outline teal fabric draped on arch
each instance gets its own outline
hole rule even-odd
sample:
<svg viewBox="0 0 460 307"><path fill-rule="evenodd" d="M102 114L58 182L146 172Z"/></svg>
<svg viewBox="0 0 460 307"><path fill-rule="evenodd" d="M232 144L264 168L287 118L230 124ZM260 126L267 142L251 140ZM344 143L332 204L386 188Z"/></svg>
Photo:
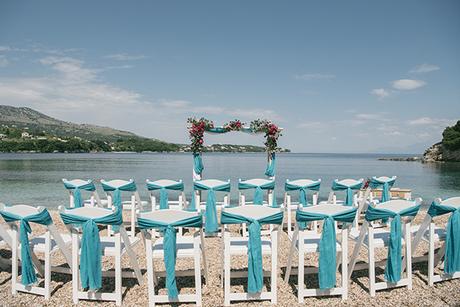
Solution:
<svg viewBox="0 0 460 307"><path fill-rule="evenodd" d="M334 222L335 221L346 223L352 223L354 220L357 208L344 209L346 210L336 214L330 215L305 211L301 210L297 210L296 215L296 220L298 223L303 222L310 222L319 220L323 220L323 226L319 246L319 261L318 276L320 289L327 289L334 288L336 284L336 234Z"/></svg>
<svg viewBox="0 0 460 307"><path fill-rule="evenodd" d="M113 192L113 204L118 208L122 209L122 204L121 191L128 191L133 192L137 190L137 189L136 185L134 181L130 181L124 185L118 187L110 185L109 183L105 182L101 182L104 191L109 191Z"/></svg>
<svg viewBox="0 0 460 307"><path fill-rule="evenodd" d="M401 240L402 236L401 231L401 217L413 217L418 213L420 206L414 202L414 206L405 209L397 213L389 210L369 205L364 218L369 222L377 220L387 220L388 218L392 218L390 229L390 235L386 267L384 276L388 282L397 283L401 278L401 257L402 253L401 249L402 245Z"/></svg>
<svg viewBox="0 0 460 307"><path fill-rule="evenodd" d="M261 236L261 226L267 224L272 224L281 225L283 218L283 211L274 214L260 219L253 219L239 215L230 213L224 210L221 212L221 224L240 224L244 223L249 224L248 231L249 229L248 254L248 293L257 293L262 291L263 283L262 249Z"/></svg>
<svg viewBox="0 0 460 307"><path fill-rule="evenodd" d="M201 154L197 153L194 153L193 155L194 167L194 171L197 175L201 175L204 168L204 166L202 160Z"/></svg>
<svg viewBox="0 0 460 307"><path fill-rule="evenodd" d="M179 182L167 185L159 185L154 182L147 182L147 188L149 191L156 190L160 190L160 209L167 209L169 208L168 201L168 190L183 191L184 191L184 186L183 182Z"/></svg>
<svg viewBox="0 0 460 307"><path fill-rule="evenodd" d="M73 190L74 207L80 207L83 205L83 201L81 197L81 190L89 191L92 192L96 190L96 188L93 182L94 181L89 180L86 184L80 185L76 185L69 181L63 181L65 188L69 190Z"/></svg>
<svg viewBox="0 0 460 307"><path fill-rule="evenodd" d="M224 184L212 187L196 181L194 184L194 191L208 191L206 202L205 217L205 231L208 235L214 233L218 231L218 223L216 203L216 198L215 191L222 192L230 192L230 182L225 182ZM195 192L192 195L192 204L189 210L196 210L195 197Z"/></svg>
<svg viewBox="0 0 460 307"><path fill-rule="evenodd" d="M114 212L107 210L108 215L92 219L84 216L76 215L69 213L60 212L61 218L65 225L73 224L82 225L81 255L80 256L80 273L81 285L83 289L97 290L101 288L102 284L101 245L99 231L97 224L120 226L123 222L121 208L117 207ZM72 208L66 210L71 212L76 209Z"/></svg>
<svg viewBox="0 0 460 307"><path fill-rule="evenodd" d="M4 210L0 211L0 214L4 219L7 223L18 221L20 222L19 233L20 233L21 257L21 283L26 286L28 286L37 283L37 278L35 272L34 266L32 260L29 240L28 235L32 230L29 223L31 222L46 226L52 224L52 219L48 211L45 209L37 213L26 216L20 216L10 212Z"/></svg>
<svg viewBox="0 0 460 307"><path fill-rule="evenodd" d="M272 180L262 185L257 185L246 182L239 181L238 185L238 189L241 190L251 189L255 189L253 203L256 205L262 205L263 203L263 190L270 190L274 191L275 187L275 182L276 181ZM273 207L277 207L275 193L273 192L272 204L270 205Z"/></svg>
<svg viewBox="0 0 460 307"><path fill-rule="evenodd" d="M202 228L202 215L199 215L174 222L169 224L159 221L155 221L151 219L139 218L137 222L139 229L157 229L163 232L164 238L163 242L164 260L166 272L166 285L168 292L168 297L171 299L177 299L178 295L178 291L176 282L175 267L177 255L176 242L177 227L187 227Z"/></svg>
<svg viewBox="0 0 460 307"><path fill-rule="evenodd" d="M362 180L358 183L351 185L347 185L338 181L339 180L334 180L333 182L332 189L333 191L337 191L346 190L346 196L345 205L348 206L352 206L353 204L353 190L359 190L362 186Z"/></svg>
<svg viewBox="0 0 460 307"><path fill-rule="evenodd" d="M455 273L460 271L460 207L456 207L445 204L441 204L433 202L428 210L428 214L432 217L438 216L450 213L450 216L448 220L446 229L445 250L445 257L444 272L449 275L453 275Z"/></svg>
<svg viewBox="0 0 460 307"><path fill-rule="evenodd" d="M285 191L299 191L299 203L300 203L302 207L306 207L309 205L308 202L308 190L315 191L319 191L320 187L321 181L315 181L309 184L305 185L299 185L291 183L287 180L286 179L285 187ZM298 222L299 228L299 229L303 230L307 228L307 223L305 222Z"/></svg>
<svg viewBox="0 0 460 307"><path fill-rule="evenodd" d="M269 160L265 171L265 175L269 177L274 177L276 172L276 154L273 152L269 154L271 159Z"/></svg>
<svg viewBox="0 0 460 307"><path fill-rule="evenodd" d="M383 181L378 179L374 176L375 177L372 177L369 183L370 187L373 189L375 189L381 186L382 188L382 193L380 202L385 202L391 200L390 193L390 188L394 185L396 178L391 178L387 181Z"/></svg>

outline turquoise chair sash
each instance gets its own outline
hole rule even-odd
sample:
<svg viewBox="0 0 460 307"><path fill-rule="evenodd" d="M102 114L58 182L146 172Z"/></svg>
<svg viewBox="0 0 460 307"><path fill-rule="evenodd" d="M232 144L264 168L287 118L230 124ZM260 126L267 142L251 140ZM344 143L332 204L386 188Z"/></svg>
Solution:
<svg viewBox="0 0 460 307"><path fill-rule="evenodd" d="M205 231L208 235L214 233L218 231L218 222L216 204L216 198L215 191L224 192L230 192L230 182L227 182L221 185L212 187L203 184L199 182L194 182L194 190L199 190L203 191L204 190L208 191L206 203L205 218ZM195 208L195 203L194 198L195 198L193 193L192 200L192 207Z"/></svg>
<svg viewBox="0 0 460 307"><path fill-rule="evenodd" d="M133 192L137 190L137 189L136 185L134 181L131 181L126 184L122 186L116 187L112 186L107 183L103 182L101 182L104 191L113 191L113 204L118 208L122 209L122 204L121 191L128 191Z"/></svg>
<svg viewBox="0 0 460 307"><path fill-rule="evenodd" d="M271 158L271 160L267 165L265 172L265 175L269 177L271 177L275 176L276 168L276 155L274 152L270 154Z"/></svg>
<svg viewBox="0 0 460 307"><path fill-rule="evenodd" d="M97 224L119 226L123 223L121 209L117 208L114 212L102 217L92 219L87 217L76 215L69 213L60 213L61 218L66 225L71 224L75 224L82 225L81 255L80 258L80 273L81 285L83 289L97 290L101 288L102 279L101 256L101 247L99 231ZM74 209L67 209L67 211L71 211Z"/></svg>
<svg viewBox="0 0 460 307"><path fill-rule="evenodd" d="M221 224L238 224L245 223L249 224L248 259L248 293L257 293L261 291L263 286L263 277L262 254L261 231L261 225L268 224L272 224L281 225L283 218L283 212L281 211L258 220L227 212L224 209L221 214Z"/></svg>
<svg viewBox="0 0 460 307"><path fill-rule="evenodd" d="M370 187L373 189L375 189L381 186L382 186L382 193L380 202L385 202L391 200L390 193L390 188L394 185L396 178L392 179L388 181L383 181L379 180L375 177L372 177L369 183Z"/></svg>
<svg viewBox="0 0 460 307"><path fill-rule="evenodd" d="M370 205L367 210L365 217L366 221L387 220L388 218L392 218L391 226L387 262L385 270L385 278L388 282L397 283L401 278L401 261L402 263L401 254L402 254L401 247L401 240L402 236L401 231L401 217L406 216L410 216L414 217L417 213L420 207L420 205L415 205L403 210L398 213Z"/></svg>
<svg viewBox="0 0 460 307"><path fill-rule="evenodd" d="M202 171L203 171L204 167L202 160L201 154L193 154L194 166L194 170L196 174L201 175Z"/></svg>
<svg viewBox="0 0 460 307"><path fill-rule="evenodd" d="M359 190L361 187L362 186L362 182L360 182L354 185L351 185L349 186L341 183L336 180L333 181L332 190L335 191L346 190L346 197L345 204L346 206L350 206L353 205L353 190Z"/></svg>
<svg viewBox="0 0 460 307"><path fill-rule="evenodd" d="M256 205L262 205L263 203L263 190L274 190L275 186L275 181L273 180L261 185L256 185L249 183L243 182L239 182L238 185L238 189L241 190L251 189L255 189L254 198L253 203ZM272 207L277 207L275 195L273 193Z"/></svg>
<svg viewBox="0 0 460 307"><path fill-rule="evenodd" d="M164 236L163 242L164 260L166 271L166 285L168 292L168 297L175 300L178 296L178 292L175 273L175 267L177 255L176 244L176 237L177 231L176 227L189 227L202 228L202 215L198 215L186 219L180 220L170 224L143 218L138 218L138 227L141 229L157 229L163 232Z"/></svg>
<svg viewBox="0 0 460 307"><path fill-rule="evenodd" d="M65 188L69 190L73 190L74 203L74 207L78 208L82 206L83 205L83 201L81 197L81 190L91 191L92 192L96 190L96 188L93 182L91 181L85 184L79 186L75 185L68 181L64 181L64 184Z"/></svg>
<svg viewBox="0 0 460 307"><path fill-rule="evenodd" d="M303 206L301 207L305 207L309 206L308 202L308 198L307 194L308 190L317 191L319 191L320 187L321 181L317 181L310 184L301 186L299 185L293 184L288 181L286 181L285 186L285 191L296 191L298 190L300 194L299 197L299 203ZM307 228L307 223L305 222L299 222L298 225L299 225L299 229L303 230Z"/></svg>
<svg viewBox="0 0 460 307"><path fill-rule="evenodd" d="M444 272L449 275L453 275L455 273L460 271L460 207L458 208L451 206L447 204L441 204L433 202L428 210L428 214L433 217L450 213L446 229L445 250L445 257Z"/></svg>
<svg viewBox="0 0 460 307"><path fill-rule="evenodd" d="M38 213L23 217L6 211L0 211L0 215L3 217L6 222L11 222L20 221L20 226L19 230L20 234L21 254L21 283L26 286L32 285L37 282L37 279L32 261L29 241L28 234L32 232L29 222L31 222L43 225L48 225L52 224L52 219L48 211L45 209Z"/></svg>
<svg viewBox="0 0 460 307"><path fill-rule="evenodd" d="M319 263L318 276L320 289L327 289L334 288L336 284L336 234L334 222L335 221L347 223L351 223L354 221L357 208L350 208L345 211L332 215L321 214L301 210L297 210L296 217L297 222L310 222L319 220L323 220L323 226L319 246Z"/></svg>
<svg viewBox="0 0 460 307"><path fill-rule="evenodd" d="M184 191L184 186L183 182L179 182L164 186L158 185L152 182L148 182L147 184L147 188L149 191L156 190L160 190L160 209L167 209L169 208L168 201L168 190Z"/></svg>

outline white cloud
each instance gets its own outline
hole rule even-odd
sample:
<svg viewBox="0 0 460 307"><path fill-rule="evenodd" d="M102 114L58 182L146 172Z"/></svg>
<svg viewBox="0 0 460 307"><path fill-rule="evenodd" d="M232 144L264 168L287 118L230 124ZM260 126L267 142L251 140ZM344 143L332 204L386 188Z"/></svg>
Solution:
<svg viewBox="0 0 460 307"><path fill-rule="evenodd" d="M407 124L411 126L432 126L442 128L444 128L452 124L456 121L452 119L435 118L427 117L421 117L411 120L407 120Z"/></svg>
<svg viewBox="0 0 460 307"><path fill-rule="evenodd" d="M416 66L408 72L411 73L425 73L440 70L440 67L436 65L424 63Z"/></svg>
<svg viewBox="0 0 460 307"><path fill-rule="evenodd" d="M401 80L396 80L392 82L393 89L394 88L400 90L414 90L418 88L422 87L426 85L426 82L421 80L407 79L399 79Z"/></svg>
<svg viewBox="0 0 460 307"><path fill-rule="evenodd" d="M5 56L1 55L0 56L0 67L4 67L8 66L9 62L7 58Z"/></svg>
<svg viewBox="0 0 460 307"><path fill-rule="evenodd" d="M382 120L383 118L383 114L379 113L360 113L355 115L355 118L363 120Z"/></svg>
<svg viewBox="0 0 460 307"><path fill-rule="evenodd" d="M322 123L318 121L311 121L307 122L301 123L297 125L297 128L306 129L318 129L322 127Z"/></svg>
<svg viewBox="0 0 460 307"><path fill-rule="evenodd" d="M161 100L160 101L160 105L164 107L171 108L183 108L187 107L191 105L191 102L183 100L169 100L163 99Z"/></svg>
<svg viewBox="0 0 460 307"><path fill-rule="evenodd" d="M294 78L298 80L304 80L308 81L310 80L329 79L334 79L336 76L332 74L311 73L310 73L305 74L295 75Z"/></svg>
<svg viewBox="0 0 460 307"><path fill-rule="evenodd" d="M105 58L111 59L119 61L129 61L145 59L147 57L144 55L131 55L123 53L118 53L120 54L116 54L106 55Z"/></svg>
<svg viewBox="0 0 460 307"><path fill-rule="evenodd" d="M383 88L376 88L378 89L374 89L370 92L371 94L376 96L380 99L382 99L389 96L391 94L388 91Z"/></svg>
<svg viewBox="0 0 460 307"><path fill-rule="evenodd" d="M12 49L8 46L0 46L0 52L10 51Z"/></svg>

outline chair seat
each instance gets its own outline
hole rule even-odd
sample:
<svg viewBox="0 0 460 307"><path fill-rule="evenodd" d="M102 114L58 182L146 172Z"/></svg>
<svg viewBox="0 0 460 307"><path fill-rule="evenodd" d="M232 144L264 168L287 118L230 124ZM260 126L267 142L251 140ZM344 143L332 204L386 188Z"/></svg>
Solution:
<svg viewBox="0 0 460 307"><path fill-rule="evenodd" d="M248 249L248 242L249 238L247 237L230 237L230 254L233 255L247 255ZM262 254L265 255L270 255L271 253L271 242L270 240L266 238L261 238L262 244Z"/></svg>
<svg viewBox="0 0 460 307"><path fill-rule="evenodd" d="M176 248L178 257L192 257L195 255L194 244L194 236L178 236L176 239ZM152 246L153 252L153 258L163 258L164 253L163 248L163 242L164 238L160 237L154 242Z"/></svg>
<svg viewBox="0 0 460 307"><path fill-rule="evenodd" d="M45 253L46 252L45 245L45 234L37 236L29 240L31 249L35 252L41 253ZM61 238L62 238L66 246L70 246L71 242L71 235L69 234L61 234ZM51 252L53 252L59 249L59 246L58 246L56 241L52 237L51 242Z"/></svg>
<svg viewBox="0 0 460 307"><path fill-rule="evenodd" d="M100 238L101 242L101 254L105 256L114 256L116 255L115 244L115 237L111 236L112 237L102 237ZM133 247L138 243L140 242L140 238L136 237L133 237L129 236L131 247ZM121 255L125 254L126 252L125 244L124 243L122 239L121 242Z"/></svg>
<svg viewBox="0 0 460 307"><path fill-rule="evenodd" d="M320 201L319 203L320 205L327 204L331 204L331 202L327 201ZM344 203L344 201L342 200L336 200L336 204L341 205L345 204Z"/></svg>
<svg viewBox="0 0 460 307"><path fill-rule="evenodd" d="M437 226L435 226L434 233L434 240L437 241L445 241L446 236L446 232L444 228ZM411 227L411 231L414 236L418 231L421 225L415 225ZM429 228L427 228L423 235L423 238L428 241L429 239Z"/></svg>

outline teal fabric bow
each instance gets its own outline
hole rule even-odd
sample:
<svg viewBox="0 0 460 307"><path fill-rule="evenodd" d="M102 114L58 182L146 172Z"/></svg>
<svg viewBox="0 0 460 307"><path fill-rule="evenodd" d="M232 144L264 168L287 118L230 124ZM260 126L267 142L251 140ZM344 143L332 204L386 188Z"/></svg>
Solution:
<svg viewBox="0 0 460 307"><path fill-rule="evenodd" d="M269 177L271 177L275 176L276 166L276 155L274 152L270 154L271 158L271 159L267 165L265 172L265 175Z"/></svg>
<svg viewBox="0 0 460 307"><path fill-rule="evenodd" d="M97 224L119 226L123 223L121 209L116 208L114 212L108 210L106 211L111 213L102 217L92 219L87 217L76 215L69 213L60 213L61 218L66 225L71 224L77 224L82 225L81 256L80 257L80 273L81 285L83 289L97 290L101 288L102 278L101 255L101 247L99 231ZM73 209L68 209L66 210L72 212Z"/></svg>
<svg viewBox="0 0 460 307"><path fill-rule="evenodd" d="M391 200L390 193L390 188L394 185L396 178L391 179L387 181L383 181L376 178L377 177L372 177L369 183L370 187L373 189L375 189L381 186L382 186L382 193L380 202L385 202Z"/></svg>
<svg viewBox="0 0 460 307"><path fill-rule="evenodd" d="M210 128L206 131L208 132L213 133L220 134L229 132L222 127L212 127L214 128Z"/></svg>
<svg viewBox="0 0 460 307"><path fill-rule="evenodd" d="M101 183L104 191L113 191L113 203L115 207L122 209L122 204L121 191L129 191L133 192L137 190L137 189L136 185L134 181L131 181L126 184L122 186L116 187L109 185L108 183L102 182Z"/></svg>
<svg viewBox="0 0 460 307"><path fill-rule="evenodd" d="M362 184L361 180L359 183L352 185L346 185L337 181L338 180L334 180L333 182L332 189L334 191L346 190L346 196L345 205L348 206L352 206L353 204L353 190L357 190L361 189Z"/></svg>
<svg viewBox="0 0 460 307"><path fill-rule="evenodd" d="M202 228L202 215L197 215L195 216L168 224L150 219L142 218L138 218L137 224L140 229L157 229L163 232L164 236L163 242L164 260L166 271L166 285L168 292L168 297L175 300L178 296L178 292L175 273L175 267L177 255L176 242L177 227L187 227Z"/></svg>
<svg viewBox="0 0 460 307"><path fill-rule="evenodd" d="M203 191L204 190L208 191L206 203L205 218L205 231L208 235L214 233L218 231L218 222L216 204L216 196L215 191L224 192L230 192L230 182L227 182L221 185L212 187L203 184L198 181L194 183L194 190L199 190ZM194 200L194 195L193 193L192 202L192 207L195 207Z"/></svg>
<svg viewBox="0 0 460 307"><path fill-rule="evenodd" d="M201 175L202 171L203 171L204 167L202 160L201 154L195 153L193 154L194 166L194 170L196 174Z"/></svg>
<svg viewBox="0 0 460 307"><path fill-rule="evenodd" d="M31 256L30 244L29 241L28 234L32 232L29 222L36 223L42 225L48 225L52 224L52 219L48 211L45 209L38 213L23 217L6 211L0 211L0 215L1 215L7 223L11 222L20 221L20 226L19 230L20 234L21 254L21 283L26 286L32 285L37 282L37 279Z"/></svg>
<svg viewBox="0 0 460 307"><path fill-rule="evenodd" d="M261 231L261 225L268 224L272 224L281 225L283 218L283 210L272 215L257 220L235 214L230 213L227 211L223 210L221 214L221 224L240 224L245 223L249 224L248 231L249 229L248 254L248 293L257 293L261 291L263 286L263 277L262 254Z"/></svg>
<svg viewBox="0 0 460 307"><path fill-rule="evenodd" d="M460 271L460 207L458 208L451 206L447 204L441 204L433 202L428 210L428 214L433 217L446 214L451 213L450 217L449 217L446 229L445 250L445 257L444 272L449 275L453 275L455 273Z"/></svg>
<svg viewBox="0 0 460 307"><path fill-rule="evenodd" d="M402 253L401 248L401 240L402 236L401 231L401 217L406 216L414 217L418 212L420 205L416 205L412 206L397 213L389 210L376 207L370 205L366 212L365 219L368 221L383 220L387 220L388 218L392 218L390 229L390 236L386 267L385 270L385 278L388 282L397 283L401 278L401 257ZM406 238L409 240L412 238Z"/></svg>
<svg viewBox="0 0 460 307"><path fill-rule="evenodd" d="M89 181L85 184L77 186L68 181L64 181L64 185L66 189L71 190L73 190L74 203L74 207L78 208L79 207L83 206L83 201L81 195L81 190L84 190L92 192L96 190L96 188L93 182Z"/></svg>
<svg viewBox="0 0 460 307"><path fill-rule="evenodd" d="M158 185L153 182L147 182L147 188L149 191L156 190L160 190L160 209L167 209L169 208L168 201L168 190L182 191L184 190L184 186L183 182L179 182L171 184L164 186Z"/></svg>
<svg viewBox="0 0 460 307"><path fill-rule="evenodd" d="M310 222L319 220L323 220L323 226L319 246L319 263L318 276L320 289L327 289L334 288L336 284L336 234L334 221L337 221L347 223L351 223L354 221L357 208L351 208L344 211L333 215L329 215L300 210L297 210L296 216L296 220L298 223L303 222Z"/></svg>
<svg viewBox="0 0 460 307"><path fill-rule="evenodd" d="M273 180L261 185L256 185L249 183L240 181L238 184L238 189L241 190L251 189L255 189L254 197L253 202L256 205L262 205L263 203L263 190L270 190L274 191L275 185L275 181ZM273 193L272 203L271 206L273 207L277 207L275 194Z"/></svg>

